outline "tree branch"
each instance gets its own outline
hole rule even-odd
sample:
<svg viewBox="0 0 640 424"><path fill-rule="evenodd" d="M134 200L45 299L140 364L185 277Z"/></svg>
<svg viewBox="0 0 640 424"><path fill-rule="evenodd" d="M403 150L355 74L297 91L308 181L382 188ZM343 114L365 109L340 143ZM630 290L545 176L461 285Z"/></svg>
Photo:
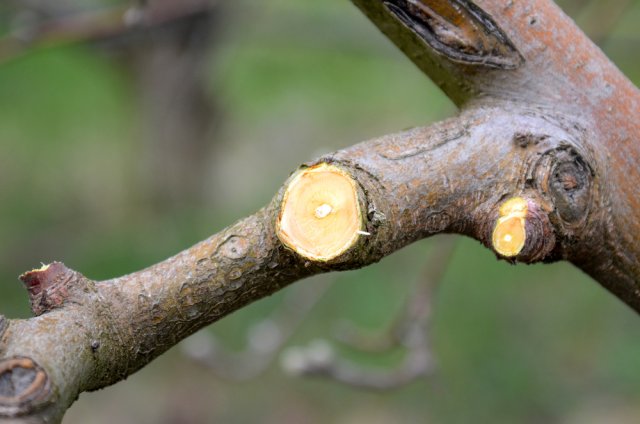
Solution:
<svg viewBox="0 0 640 424"><path fill-rule="evenodd" d="M633 119L640 109L640 94L549 0L522 2L451 0L355 0L357 4L464 108L458 117L430 126L378 138L320 158L295 172L268 206L176 256L137 273L97 283L57 263L23 275L37 318L0 322L0 414L24 422L56 422L81 391L94 390L124 379L185 337L220 318L295 281L317 273L364 267L418 239L446 231L476 238L503 259L528 263L566 259L582 268L636 310L640 312L640 222L639 147L640 122Z"/></svg>
<svg viewBox="0 0 640 424"><path fill-rule="evenodd" d="M451 0L444 2L433 0L352 0L371 20L459 105L467 108L502 107L507 110L516 104L534 114L539 113L574 129L574 137L568 140L575 166L566 157L556 164L562 170L575 169L559 177L581 182L577 187L562 183L564 194L556 190L556 195L568 198L555 205L561 236L569 242L559 256L574 263L635 309L640 310L640 245L637 241L640 234L640 185L632 182L640 180L640 148L637 143L640 121L632 118L640 112L640 92L551 0L535 0L524 3L498 0ZM531 141L546 134L534 128ZM563 210L573 202L575 211ZM566 218L581 210L581 217ZM516 50L521 61L515 60L512 48ZM576 199L575 189L582 191Z"/></svg>
<svg viewBox="0 0 640 424"><path fill-rule="evenodd" d="M540 174L545 181L550 170L540 163L541 152L564 152L568 147L563 143L574 138L570 131L529 113L521 115L497 109L484 108L464 113L458 117L438 124L376 139L324 157L313 163L329 163L351 176L357 183L365 229L350 249L328 261L311 261L285 247L276 234L276 224L287 183L267 207L191 248L148 269L113 280L94 282L58 263L24 274L36 319L10 321L2 339L0 353L6 361L18 357L29 358L46 372L47 379L41 388L45 402L34 403L18 391L1 394L14 406L12 413L28 412L47 419L58 419L80 392L110 385L133 373L188 335L251 302L268 295L295 281L320 272L358 268L374 262L415 240L441 232L456 232L476 237L490 247L492 227L498 216L498 206L516 191L545 207L544 198L521 177ZM523 261L548 260L561 256L564 246L548 243L554 231L545 215L533 215L529 221L531 230L527 245L518 258ZM531 135L532 131L545 134L544 138Z"/></svg>

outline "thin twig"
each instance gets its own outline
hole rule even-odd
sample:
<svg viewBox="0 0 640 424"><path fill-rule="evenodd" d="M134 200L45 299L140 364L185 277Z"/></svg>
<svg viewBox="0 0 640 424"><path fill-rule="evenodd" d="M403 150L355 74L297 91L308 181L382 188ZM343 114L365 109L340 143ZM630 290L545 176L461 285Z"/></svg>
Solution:
<svg viewBox="0 0 640 424"><path fill-rule="evenodd" d="M417 330L422 331L429 322L429 318L432 300L437 286L442 279L446 271L455 250L456 243L453 237L442 238L428 259L422 271L413 291L406 301L401 313L397 316L389 330L377 335L367 334L366 330L355 327L351 322L341 323L336 333L336 337L340 342L362 351L377 352L384 352L405 345L407 338Z"/></svg>
<svg viewBox="0 0 640 424"><path fill-rule="evenodd" d="M36 48L49 48L60 47L71 44L100 41L122 36L137 30L155 27L184 19L208 11L213 3L206 0L199 0L184 3L163 2L163 6L155 8L147 6L136 5L132 6L118 6L94 11L60 15L53 13L48 13L49 17L24 20L13 29L8 36L0 39L0 63L6 62Z"/></svg>
<svg viewBox="0 0 640 424"><path fill-rule="evenodd" d="M376 370L360 366L337 356L329 342L322 340L313 342L309 346L290 348L283 354L282 361L283 368L293 374L300 375L329 378L354 387L376 390L387 390L401 387L432 373L435 367L429 341L429 328L431 321L431 309L436 288L443 278L455 250L455 241L452 237L441 241L430 256L413 291L407 300L402 312L389 330L380 337L371 337L354 328L346 334L342 334L341 341L359 350L380 352L400 348L407 350L405 358L398 366L387 370Z"/></svg>
<svg viewBox="0 0 640 424"><path fill-rule="evenodd" d="M366 368L341 358L337 357L330 344L323 340L318 340L305 347L290 348L283 353L282 360L282 365L285 370L294 375L319 377L328 378L349 386L372 390L390 390L410 384L419 378L430 374L434 368L431 353L425 346L409 350L406 356L400 365L393 369L387 370L377 370Z"/></svg>
<svg viewBox="0 0 640 424"><path fill-rule="evenodd" d="M273 362L278 353L294 334L314 307L332 285L334 280L325 278L324 281L318 281L313 284L309 284L292 287L285 297L281 306L275 310L273 314L253 326L246 335L246 349L242 351L233 351L225 347L223 343L212 334L201 332L188 339L181 345L183 354L188 358L205 367L214 374L223 379L233 381L244 381L252 379L265 372Z"/></svg>

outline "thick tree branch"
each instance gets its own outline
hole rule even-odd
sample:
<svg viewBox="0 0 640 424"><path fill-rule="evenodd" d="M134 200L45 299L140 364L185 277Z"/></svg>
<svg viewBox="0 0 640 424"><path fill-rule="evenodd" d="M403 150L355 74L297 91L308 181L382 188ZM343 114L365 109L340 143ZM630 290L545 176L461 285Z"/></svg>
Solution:
<svg viewBox="0 0 640 424"><path fill-rule="evenodd" d="M142 367L186 336L253 301L270 294L292 282L319 272L359 268L369 264L418 239L441 232L456 232L475 237L490 246L492 228L504 199L515 194L525 196L546 212L552 211L542 193L526 177L547 180L556 156L573 150L566 142L580 136L580 132L531 113L504 112L502 108L482 108L438 124L376 139L321 158L317 162L330 163L352 176L357 183L365 231L351 248L332 260L313 262L298 255L281 243L276 234L276 223L287 184L267 207L178 255L145 270L113 280L94 282L58 263L22 276L29 289L34 312L41 315L33 319L10 321L0 344L0 355L5 358L27 357L44 370L48 377L36 404L19 392L4 393L12 413L29 412L44 418L58 419L80 392L99 388L119 381ZM531 216L529 240L518 259L523 261L552 260L570 252L571 244L553 243L555 231L545 213Z"/></svg>
<svg viewBox="0 0 640 424"><path fill-rule="evenodd" d="M372 263L414 241L437 233L450 232L474 237L505 259L530 263L566 259L580 267L635 309L640 312L640 217L640 193L638 164L640 123L632 118L638 114L640 97L637 91L555 5L546 0L522 2L451 0L353 0L459 104L465 106L460 116L437 124L375 139L320 158L296 171L267 207L187 250L146 270L108 281L94 282L58 263L23 275L37 318L0 322L0 414L23 421L57 421L80 392L110 385L131 374L188 335L230 313L293 282L316 273L359 268Z"/></svg>
<svg viewBox="0 0 640 424"><path fill-rule="evenodd" d="M575 263L611 291L638 310L640 306L640 245L637 241L640 233L640 186L632 182L640 180L640 147L637 142L640 131L640 121L634 118L640 111L640 92L575 25L551 0L537 0L525 2L494 0L451 0L444 2L433 0L352 0L363 12L460 106L479 107L483 104L518 104L531 111L561 120L582 134L569 141L591 174L586 203L581 206L584 218L590 208L591 220L580 228L562 218L559 222L570 231L564 235L571 239L572 248L561 253L562 257ZM572 201L575 194L570 188L566 193ZM534 130L532 134L545 135Z"/></svg>

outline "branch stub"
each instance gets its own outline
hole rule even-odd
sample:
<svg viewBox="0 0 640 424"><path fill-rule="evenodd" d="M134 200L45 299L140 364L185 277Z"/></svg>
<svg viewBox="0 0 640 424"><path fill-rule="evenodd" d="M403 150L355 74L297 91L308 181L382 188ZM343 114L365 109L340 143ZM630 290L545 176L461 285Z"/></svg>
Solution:
<svg viewBox="0 0 640 424"><path fill-rule="evenodd" d="M515 257L523 250L527 238L526 225L526 220L528 209L528 204L526 200L520 197L514 197L503 203L499 210L499 216L494 229L492 237L492 244L497 253L505 257Z"/></svg>
<svg viewBox="0 0 640 424"><path fill-rule="evenodd" d="M36 408L42 405L47 399L50 393L50 386L49 379L45 371L36 363L32 359L24 357L13 357L5 359L0 362L0 416L13 417L31 412Z"/></svg>
<svg viewBox="0 0 640 424"><path fill-rule="evenodd" d="M281 202L280 211L276 225L277 235L284 245L306 259L318 262L327 262L341 255L350 249L364 232L362 215L356 182L352 176L344 170L332 164L321 163L311 167L300 170L291 177Z"/></svg>

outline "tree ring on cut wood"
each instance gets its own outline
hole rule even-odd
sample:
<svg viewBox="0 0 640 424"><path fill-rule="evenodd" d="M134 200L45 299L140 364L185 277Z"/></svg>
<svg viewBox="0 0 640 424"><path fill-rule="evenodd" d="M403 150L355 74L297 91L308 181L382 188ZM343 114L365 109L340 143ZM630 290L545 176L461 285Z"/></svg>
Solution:
<svg viewBox="0 0 640 424"><path fill-rule="evenodd" d="M336 165L325 163L320 164L300 170L291 177L281 202L280 209L276 224L276 234L284 245L306 259L318 262L327 262L343 254L355 245L360 236L367 234L364 230L357 183L349 173Z"/></svg>

